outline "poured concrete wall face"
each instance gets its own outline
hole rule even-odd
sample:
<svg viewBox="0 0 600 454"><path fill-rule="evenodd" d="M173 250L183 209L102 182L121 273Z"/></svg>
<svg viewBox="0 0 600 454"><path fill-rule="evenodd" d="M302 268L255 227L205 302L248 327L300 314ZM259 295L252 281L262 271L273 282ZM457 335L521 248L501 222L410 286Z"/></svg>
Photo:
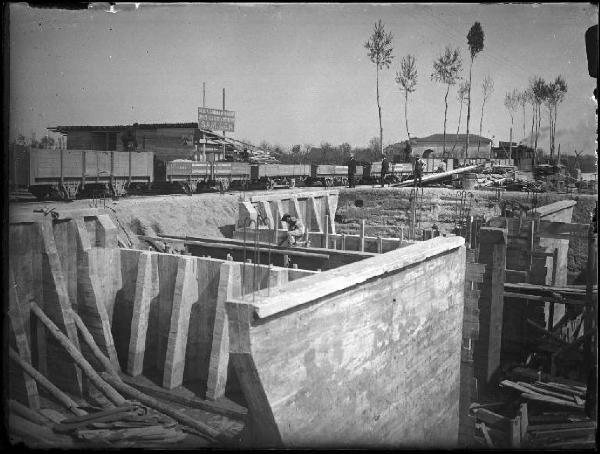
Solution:
<svg viewBox="0 0 600 454"><path fill-rule="evenodd" d="M270 297L257 299L253 304L233 300L227 304L230 327L230 361L240 381L249 409L256 445L296 447L454 447L458 439L460 373L465 271L465 249L462 237L434 239L313 276L277 288Z"/></svg>

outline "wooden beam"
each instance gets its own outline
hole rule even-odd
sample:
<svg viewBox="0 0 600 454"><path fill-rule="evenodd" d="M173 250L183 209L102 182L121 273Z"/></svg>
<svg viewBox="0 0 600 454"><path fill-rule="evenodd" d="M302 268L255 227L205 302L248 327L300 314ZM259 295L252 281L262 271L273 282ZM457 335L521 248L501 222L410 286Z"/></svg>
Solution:
<svg viewBox="0 0 600 454"><path fill-rule="evenodd" d="M31 311L44 323L50 333L63 347L69 354L74 361L82 370L94 385L105 394L108 399L116 405L121 405L125 403L125 399L121 396L109 385L102 380L93 368L81 354L78 347L73 344L67 336L63 334L61 330L52 322L35 302L31 302Z"/></svg>
<svg viewBox="0 0 600 454"><path fill-rule="evenodd" d="M12 268L9 271L9 304L8 317L11 331L14 334L17 351L20 357L27 363L31 363L31 352L29 346L28 337L25 328L25 323L22 304L19 300L17 292L17 286ZM30 376L24 373L23 378L23 382L29 407L36 409L40 408L39 394L35 380ZM27 312L27 317L30 315Z"/></svg>
<svg viewBox="0 0 600 454"><path fill-rule="evenodd" d="M154 409L171 417L180 423L189 427L214 440L225 442L230 441L222 436L220 432L196 418L191 417L186 415L172 406L157 400L139 391L123 382L121 379L103 371L102 378L107 382L128 397L138 401L144 405Z"/></svg>
<svg viewBox="0 0 600 454"><path fill-rule="evenodd" d="M557 298L548 296L530 295L532 294L513 292L508 292L504 291L504 297L523 299L528 300L535 301L550 302L560 304L572 305L579 306L583 306L585 303L578 301L573 301L567 300L563 298Z"/></svg>
<svg viewBox="0 0 600 454"><path fill-rule="evenodd" d="M546 234L565 234L567 235L574 234L578 236L587 236L589 224L563 222L547 221L541 220L538 224L538 235L543 236Z"/></svg>
<svg viewBox="0 0 600 454"><path fill-rule="evenodd" d="M208 412L218 414L232 418L243 420L247 415L247 409L230 401L214 401L199 399L195 397L188 397L182 396L176 393L165 390L156 386L142 384L132 378L125 375L120 375L121 380L127 384L137 389L142 392L160 399L174 402L188 407L201 409Z"/></svg>
<svg viewBox="0 0 600 454"><path fill-rule="evenodd" d="M98 361L103 366L106 371L115 374L119 372L110 361L99 348L93 338L93 337L82 320L77 313L73 312L72 316L80 333L83 338L85 342L92 351L94 355Z"/></svg>
<svg viewBox="0 0 600 454"><path fill-rule="evenodd" d="M9 347L9 357L40 385L44 389L59 402L65 406L69 410L73 413L78 416L87 414L87 412L79 408L77 403L64 393L31 365L22 359L16 351Z"/></svg>

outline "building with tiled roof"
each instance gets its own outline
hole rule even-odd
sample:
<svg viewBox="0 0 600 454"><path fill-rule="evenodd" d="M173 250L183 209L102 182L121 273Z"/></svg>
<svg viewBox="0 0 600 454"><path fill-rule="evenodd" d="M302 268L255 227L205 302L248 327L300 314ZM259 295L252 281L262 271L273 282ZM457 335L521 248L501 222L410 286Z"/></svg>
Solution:
<svg viewBox="0 0 600 454"><path fill-rule="evenodd" d="M475 158L490 158L492 140L488 138L474 134L469 134L469 147L468 152L465 156L466 138L466 134L455 134L447 133L445 148L447 157L460 158L464 157ZM442 157L444 149L444 136L441 132L422 138L411 138L412 155L418 154L425 158L430 157Z"/></svg>

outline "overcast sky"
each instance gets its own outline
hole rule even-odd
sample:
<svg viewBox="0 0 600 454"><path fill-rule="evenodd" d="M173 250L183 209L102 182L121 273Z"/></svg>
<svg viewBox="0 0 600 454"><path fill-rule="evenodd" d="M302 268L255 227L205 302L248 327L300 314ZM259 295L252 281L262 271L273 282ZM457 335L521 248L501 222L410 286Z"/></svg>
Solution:
<svg viewBox="0 0 600 454"><path fill-rule="evenodd" d="M486 107L482 135L499 140L509 139L510 118L503 104L504 94L514 88L523 89L534 74L550 80L561 74L567 80L568 92L558 114L557 139L563 153L575 149L593 153L595 146L595 106L592 95L596 80L588 76L584 32L597 21L598 10L595 5L570 3L540 5L412 4L296 4L284 5L214 4L116 5L117 13L106 12L106 6L83 11L40 9L14 3L10 10L10 137L20 134L42 136L50 125L107 125L156 122L197 122L197 107L202 105L202 82L206 82L206 107L222 108L222 88L226 89L226 108L236 111L236 138L258 142L265 140L283 145L349 142L353 146L362 146L379 133L375 88L375 66L368 59L364 44L371 34L374 22L381 18L393 35L394 59L391 69L381 72L381 86L384 144L406 139L403 98L394 79L402 56L410 53L416 56L419 76L417 89L408 102L410 135L421 137L443 131L445 87L430 80L433 61L447 45L460 49L464 62L463 76L468 76L469 54L465 35L475 21L481 22L485 35L484 49L474 61L471 132L478 133L481 108L481 82L487 74L495 80L494 92ZM447 133L456 133L458 109L455 90L450 90ZM523 137L521 113L515 117L515 140ZM532 114L528 108L527 119L529 129Z"/></svg>

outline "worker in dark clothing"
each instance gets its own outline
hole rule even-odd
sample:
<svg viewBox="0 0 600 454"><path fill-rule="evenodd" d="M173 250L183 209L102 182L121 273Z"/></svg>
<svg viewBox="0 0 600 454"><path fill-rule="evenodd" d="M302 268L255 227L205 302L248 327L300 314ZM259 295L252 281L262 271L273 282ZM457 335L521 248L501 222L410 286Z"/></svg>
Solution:
<svg viewBox="0 0 600 454"><path fill-rule="evenodd" d="M287 239L289 246L295 246L300 239L305 233L305 228L300 220L288 214L286 214L282 217L281 221L286 223L288 231Z"/></svg>
<svg viewBox="0 0 600 454"><path fill-rule="evenodd" d="M387 175L389 172L389 162L384 154L381 165L381 187L384 187L386 174Z"/></svg>
<svg viewBox="0 0 600 454"><path fill-rule="evenodd" d="M354 156L351 156L351 157L348 163L348 179L350 189L355 187L355 179L356 169L357 165Z"/></svg>
<svg viewBox="0 0 600 454"><path fill-rule="evenodd" d="M422 186L422 180L423 172L425 165L425 163L421 158L419 154L418 153L415 157L414 168L413 167L414 182L414 186Z"/></svg>

